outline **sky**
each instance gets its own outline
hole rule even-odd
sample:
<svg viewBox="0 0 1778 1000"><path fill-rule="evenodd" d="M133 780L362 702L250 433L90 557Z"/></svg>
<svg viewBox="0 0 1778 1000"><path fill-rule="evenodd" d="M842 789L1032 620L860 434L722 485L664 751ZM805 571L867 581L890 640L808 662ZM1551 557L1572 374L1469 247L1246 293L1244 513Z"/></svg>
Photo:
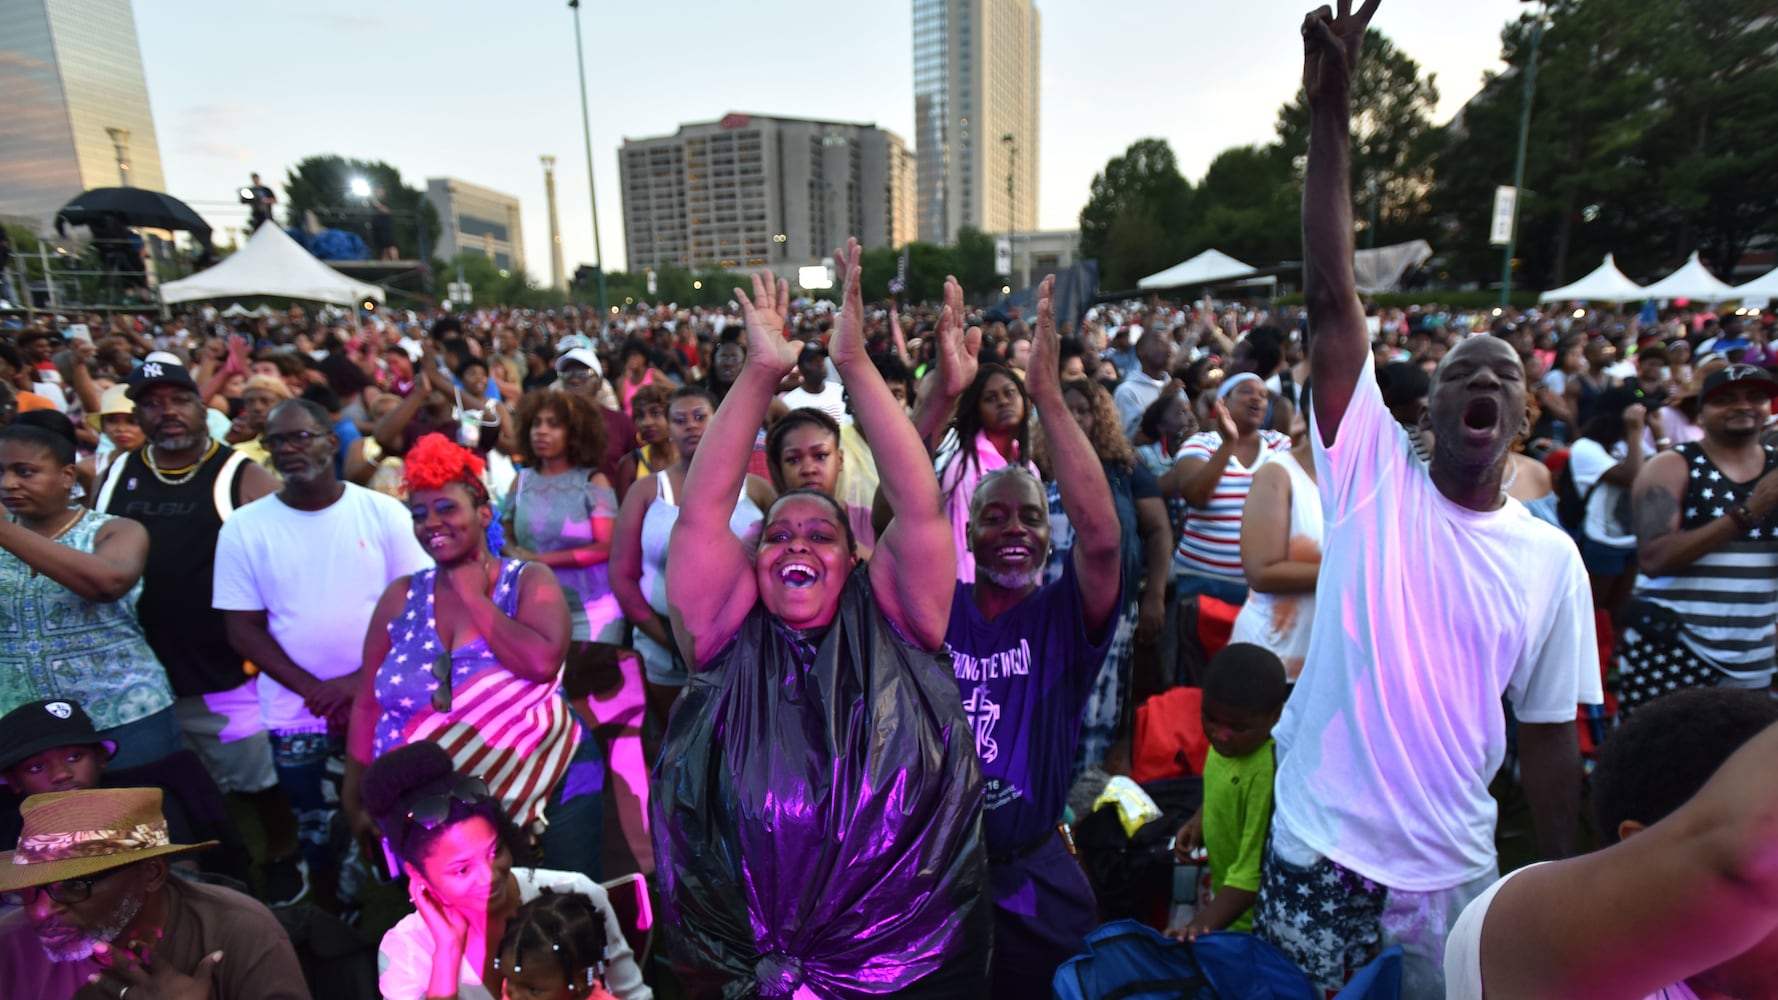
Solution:
<svg viewBox="0 0 1778 1000"><path fill-rule="evenodd" d="M233 195L253 170L278 187L290 166L308 156L328 153L389 162L416 188L428 177L450 176L519 197L528 271L543 282L549 278L547 213L540 154L557 156L557 193L567 271L595 259L571 11L563 0L373 0L243 4L235 0L134 0L133 7L167 186L224 232L246 220ZM874 123L913 142L912 53L910 0L876 0L847 4L759 0L744 4L688 0L585 0L582 13L601 244L607 270L623 270L624 248L617 154L624 138L670 134L682 123L716 120L729 111ZM1221 149L1271 139L1276 112L1299 88L1301 52L1298 29L1308 0L1038 0L1042 16L1040 229L1074 229L1095 173L1138 138L1165 137L1194 183ZM1443 122L1478 89L1485 71L1499 68L1499 30L1523 8L1522 0L1385 0L1373 24L1438 78Z"/></svg>

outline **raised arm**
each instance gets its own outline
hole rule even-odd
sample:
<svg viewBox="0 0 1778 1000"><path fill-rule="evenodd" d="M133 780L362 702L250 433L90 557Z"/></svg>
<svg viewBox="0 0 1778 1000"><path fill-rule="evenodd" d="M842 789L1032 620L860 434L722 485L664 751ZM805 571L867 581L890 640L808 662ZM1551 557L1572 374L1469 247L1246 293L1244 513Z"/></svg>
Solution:
<svg viewBox="0 0 1778 1000"><path fill-rule="evenodd" d="M859 243L851 238L846 249L835 253L837 271L843 276L843 294L830 351L863 434L870 443L880 474L880 491L896 513L873 551L869 570L874 593L886 617L909 638L930 650L942 646L955 589L956 553L949 520L943 512L937 480L923 443L868 355L864 327Z"/></svg>
<svg viewBox="0 0 1778 1000"><path fill-rule="evenodd" d="M1491 905L1481 932L1481 970L1489 998L1603 996L1641 997L1743 953L1778 928L1778 798L1778 725L1746 744L1719 769L1698 793L1669 817L1603 851L1526 870L1502 887ZM1571 904L1581 897L1592 901L1582 908Z"/></svg>
<svg viewBox="0 0 1778 1000"><path fill-rule="evenodd" d="M1097 634L1109 622L1120 600L1121 530L1102 462L1067 408L1061 388L1059 372L1059 338L1055 328L1051 295L1054 279L1051 274L1039 286L1036 324L1031 355L1027 368L1026 386L1047 441L1062 504L1076 535L1072 555L1088 631ZM1123 581L1123 587L1134 586L1134 581Z"/></svg>
<svg viewBox="0 0 1778 1000"><path fill-rule="evenodd" d="M1369 352L1369 338L1354 279L1354 243L1349 163L1352 78L1366 30L1380 0L1367 0L1355 15L1350 0L1339 0L1337 18L1324 6L1306 16L1302 29L1305 50L1303 84L1312 117L1302 205L1304 297L1309 319L1309 356L1316 421L1323 444L1332 446Z"/></svg>
<svg viewBox="0 0 1778 1000"><path fill-rule="evenodd" d="M739 628L757 600L757 586L748 554L729 526L735 498L741 493L751 448L781 378L796 367L797 349L785 341L783 330L789 306L788 283L766 272L754 276L751 300L740 288L735 290L744 317L748 338L746 362L703 435L685 478L679 514L668 545L667 578L668 600L688 647L682 650L688 662L701 668Z"/></svg>
<svg viewBox="0 0 1778 1000"><path fill-rule="evenodd" d="M973 381L978 371L981 330L977 327L964 328L962 288L953 277L948 277L945 285L944 302L935 334L938 344L935 355L936 371L921 388L914 413L914 423L930 457L937 452L958 399Z"/></svg>

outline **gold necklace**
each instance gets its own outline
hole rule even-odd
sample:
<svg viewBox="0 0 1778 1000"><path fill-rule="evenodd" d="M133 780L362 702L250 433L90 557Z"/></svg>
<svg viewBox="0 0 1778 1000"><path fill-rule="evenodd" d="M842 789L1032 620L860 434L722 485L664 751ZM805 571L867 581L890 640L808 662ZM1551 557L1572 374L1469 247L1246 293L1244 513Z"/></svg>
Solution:
<svg viewBox="0 0 1778 1000"><path fill-rule="evenodd" d="M172 475L163 472L157 465L154 458L154 449L152 445L143 449L144 462L151 473L164 485L173 486L184 485L193 479L205 463L217 451L217 444L213 439L202 457L182 474Z"/></svg>

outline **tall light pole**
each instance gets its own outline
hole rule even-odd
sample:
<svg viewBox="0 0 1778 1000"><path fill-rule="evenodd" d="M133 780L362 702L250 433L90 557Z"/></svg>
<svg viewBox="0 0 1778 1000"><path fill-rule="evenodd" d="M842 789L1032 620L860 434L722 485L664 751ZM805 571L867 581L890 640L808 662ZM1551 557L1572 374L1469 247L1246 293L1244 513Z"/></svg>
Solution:
<svg viewBox="0 0 1778 1000"><path fill-rule="evenodd" d="M122 187L132 187L129 174L130 166L128 152L128 145L131 133L129 129L120 127L107 127L106 130L113 143L116 161Z"/></svg>
<svg viewBox="0 0 1778 1000"><path fill-rule="evenodd" d="M606 279L602 264L602 254L600 246L598 214L590 137L590 119L580 22L580 0L568 0L568 6L574 13L577 58L583 116L583 131L588 174L594 244L594 263L598 276L598 304L600 315L600 328L602 331L607 313Z"/></svg>
<svg viewBox="0 0 1778 1000"><path fill-rule="evenodd" d="M540 159L544 172L548 216L551 259L552 287L559 290L565 288L563 255L558 216L554 175L556 157L552 155L541 155Z"/></svg>
<svg viewBox="0 0 1778 1000"><path fill-rule="evenodd" d="M1529 131L1541 42L1547 10L1547 0L1542 0L1534 24L1528 61L1525 68L1523 95L1513 179L1514 194L1510 224L1503 256L1500 308L1508 308L1512 284L1512 266L1516 248L1517 228L1523 197L1523 183Z"/></svg>
<svg viewBox="0 0 1778 1000"><path fill-rule="evenodd" d="M1008 199L1008 237L1009 253L1008 282L1015 287L1022 287L1021 283L1017 282L1016 243L1017 221L1016 182L1017 139L1013 133L1009 132L1002 135L1002 141L1008 150L1007 195Z"/></svg>

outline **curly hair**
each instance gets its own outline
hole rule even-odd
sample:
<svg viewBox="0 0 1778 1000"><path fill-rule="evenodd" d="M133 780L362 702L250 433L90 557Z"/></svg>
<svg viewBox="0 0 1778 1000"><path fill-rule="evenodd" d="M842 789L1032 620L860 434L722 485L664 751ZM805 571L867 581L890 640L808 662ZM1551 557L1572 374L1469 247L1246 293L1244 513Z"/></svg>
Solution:
<svg viewBox="0 0 1778 1000"><path fill-rule="evenodd" d="M362 783L362 804L378 830L398 856L409 863L418 865L433 843L450 826L477 815L489 821L505 837L509 824L495 799L485 798L470 802L451 799L447 821L430 830L408 821L407 814L421 798L447 793L467 776L456 771L450 755L436 743L421 741L402 745L376 758L365 771Z"/></svg>
<svg viewBox="0 0 1778 1000"><path fill-rule="evenodd" d="M420 490L437 490L454 483L464 485L479 506L489 502L488 493L480 478L485 468L485 461L473 452L454 443L440 433L423 435L406 453L402 471L404 483L409 493Z"/></svg>
<svg viewBox="0 0 1778 1000"><path fill-rule="evenodd" d="M658 406L665 410L677 388L669 382L653 382L639 388L632 396L629 409L632 416L641 406Z"/></svg>
<svg viewBox="0 0 1778 1000"><path fill-rule="evenodd" d="M535 468L541 464L532 447L530 437L534 423L543 412L551 412L564 427L566 434L566 457L573 468L596 469L603 463L607 447L605 424L596 404L579 393L538 391L526 394L521 400L516 418L517 428L516 456L523 464Z"/></svg>
<svg viewBox="0 0 1778 1000"><path fill-rule="evenodd" d="M771 426L766 439L766 463L774 488L781 492L789 488L784 480L780 463L784 445L784 439L790 430L800 426L816 426L832 435L836 453L840 447L840 429L833 417L822 410L810 407L800 407L787 413Z"/></svg>
<svg viewBox="0 0 1778 1000"><path fill-rule="evenodd" d="M1136 460L1133 447L1122 429L1122 418L1111 395L1097 382L1083 379L1069 381L1060 386L1064 396L1070 392L1079 394L1087 401L1093 418L1093 428L1089 438L1095 453L1102 462L1118 466L1127 471L1133 468Z"/></svg>
<svg viewBox="0 0 1778 1000"><path fill-rule="evenodd" d="M564 978L577 994L583 993L598 980L605 958L608 943L605 916L598 906L585 894L544 889L538 897L526 903L507 921L505 934L495 952L494 967L510 973L520 972L526 959L551 953L560 964Z"/></svg>

